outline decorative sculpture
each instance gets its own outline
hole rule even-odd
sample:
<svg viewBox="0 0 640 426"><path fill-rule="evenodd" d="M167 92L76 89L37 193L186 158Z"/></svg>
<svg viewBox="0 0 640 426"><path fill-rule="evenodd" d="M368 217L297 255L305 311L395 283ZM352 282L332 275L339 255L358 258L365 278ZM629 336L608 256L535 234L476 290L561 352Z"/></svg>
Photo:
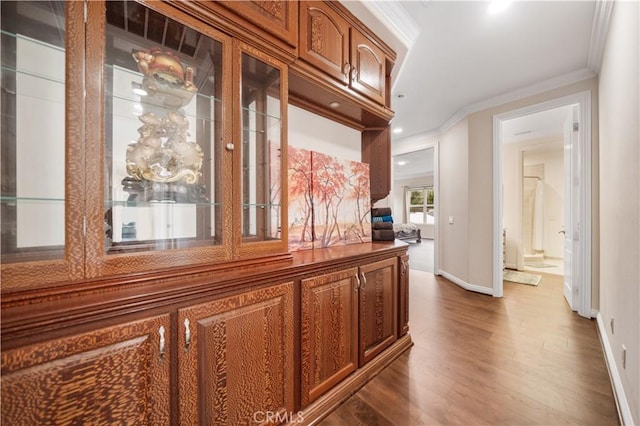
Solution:
<svg viewBox="0 0 640 426"><path fill-rule="evenodd" d="M199 145L194 141L188 141L188 119L180 109L191 101L197 89L193 83L193 69L189 67L184 68L177 57L173 53L154 48L149 51L134 51L132 55L144 77L142 83L133 83L144 90L141 95L143 108L147 111L139 116L142 126L138 128L139 139L127 147L126 160L128 177L123 180L124 189L130 193L130 200L187 202L206 201L204 187L197 184L202 173L203 153Z"/></svg>

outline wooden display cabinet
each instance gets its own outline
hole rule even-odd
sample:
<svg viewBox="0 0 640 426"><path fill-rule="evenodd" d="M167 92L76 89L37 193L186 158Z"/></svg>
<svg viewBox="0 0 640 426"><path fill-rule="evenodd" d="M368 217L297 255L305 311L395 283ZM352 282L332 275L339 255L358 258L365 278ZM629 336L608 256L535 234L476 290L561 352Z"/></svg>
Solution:
<svg viewBox="0 0 640 426"><path fill-rule="evenodd" d="M397 341L398 261L407 252L405 243L365 243L314 251L289 253L287 242L287 113L291 70L297 34L291 21L301 2L263 2L215 4L211 2L105 1L53 1L0 2L2 73L1 187L2 422L9 424L78 423L133 424L255 423L255 413L267 411L281 420L315 422L412 345L408 334ZM392 115L382 100L357 88L358 81L374 87L379 64L393 60L386 48L376 52L375 43L349 62L362 68L335 92L358 103L350 122L362 130L372 124L381 132ZM340 5L331 5L349 24L350 43L356 29L372 39ZM275 12L283 28L264 28L271 17L256 15L261 7ZM309 86L326 88L313 70L301 77ZM366 143L374 157L383 144ZM340 350L329 353L325 348L336 341ZM371 72L361 69L376 62Z"/></svg>
<svg viewBox="0 0 640 426"><path fill-rule="evenodd" d="M39 288L85 279L288 254L286 207L287 66L244 42L239 42L168 3L123 1L86 2L86 27L82 2L7 2L2 5L3 45L3 105L7 105L2 124L2 257L2 293ZM29 124L35 113L42 118L38 127Z"/></svg>

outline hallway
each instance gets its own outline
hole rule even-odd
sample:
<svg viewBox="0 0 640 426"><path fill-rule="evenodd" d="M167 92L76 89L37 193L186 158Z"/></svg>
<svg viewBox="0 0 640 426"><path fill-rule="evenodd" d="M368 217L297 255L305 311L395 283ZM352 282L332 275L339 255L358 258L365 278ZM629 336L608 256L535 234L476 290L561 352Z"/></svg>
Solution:
<svg viewBox="0 0 640 426"><path fill-rule="evenodd" d="M561 275L544 275L538 287L505 282L503 298L499 299L466 291L459 287L429 273L411 269L411 285L410 328L415 345L400 357L323 421L322 425L465 425L551 425L566 424L589 425L618 425L618 417L595 321L582 318L569 310L563 297Z"/></svg>

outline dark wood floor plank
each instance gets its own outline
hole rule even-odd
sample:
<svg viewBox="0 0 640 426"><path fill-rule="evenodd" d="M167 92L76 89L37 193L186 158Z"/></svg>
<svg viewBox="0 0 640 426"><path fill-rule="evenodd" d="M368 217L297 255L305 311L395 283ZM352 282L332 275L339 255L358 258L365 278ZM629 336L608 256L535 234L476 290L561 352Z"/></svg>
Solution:
<svg viewBox="0 0 640 426"><path fill-rule="evenodd" d="M412 270L410 278L410 327L414 346L401 356L325 419L322 425L518 425L619 425L618 417L603 355L594 321L580 317L570 310L562 294L562 278L544 273L538 287L505 282L503 298L496 298L467 291L427 272Z"/></svg>

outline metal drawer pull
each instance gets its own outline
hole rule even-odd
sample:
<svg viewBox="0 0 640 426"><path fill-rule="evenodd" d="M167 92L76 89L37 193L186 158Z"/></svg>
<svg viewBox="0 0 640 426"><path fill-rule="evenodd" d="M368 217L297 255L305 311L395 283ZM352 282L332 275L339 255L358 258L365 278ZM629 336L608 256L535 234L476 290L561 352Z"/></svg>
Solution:
<svg viewBox="0 0 640 426"><path fill-rule="evenodd" d="M165 328L161 325L158 330L159 336L159 355L161 360L164 359L165 351L165 343L166 345L165 338Z"/></svg>
<svg viewBox="0 0 640 426"><path fill-rule="evenodd" d="M188 318L185 318L184 322L185 330L185 351L188 351L191 342L191 338L190 323Z"/></svg>

